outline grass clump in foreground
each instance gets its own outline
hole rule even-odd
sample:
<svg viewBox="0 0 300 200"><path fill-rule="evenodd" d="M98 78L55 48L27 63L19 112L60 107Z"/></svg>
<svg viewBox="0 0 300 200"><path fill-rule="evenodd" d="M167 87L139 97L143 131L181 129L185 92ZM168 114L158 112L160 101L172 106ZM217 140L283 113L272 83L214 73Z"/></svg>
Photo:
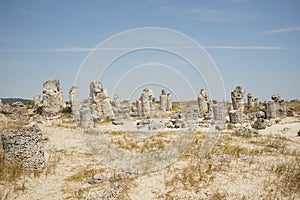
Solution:
<svg viewBox="0 0 300 200"><path fill-rule="evenodd" d="M26 188L24 182L24 178L25 172L22 167L23 166L19 163L11 162L6 162L4 159L2 152L1 151L0 160L0 194L1 200L8 199L13 192L18 191L22 191L26 190Z"/></svg>

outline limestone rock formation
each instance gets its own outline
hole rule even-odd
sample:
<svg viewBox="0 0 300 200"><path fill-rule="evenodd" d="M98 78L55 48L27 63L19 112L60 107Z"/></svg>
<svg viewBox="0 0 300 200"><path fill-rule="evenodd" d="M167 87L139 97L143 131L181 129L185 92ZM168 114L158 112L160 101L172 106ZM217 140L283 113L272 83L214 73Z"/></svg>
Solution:
<svg viewBox="0 0 300 200"><path fill-rule="evenodd" d="M233 110L229 111L230 122L233 123L242 123L243 121L243 114L241 110L240 109L238 110Z"/></svg>
<svg viewBox="0 0 300 200"><path fill-rule="evenodd" d="M160 100L160 110L164 111L168 111L172 110L172 97L170 93L168 93L164 90L161 91Z"/></svg>
<svg viewBox="0 0 300 200"><path fill-rule="evenodd" d="M254 109L253 108L258 106L259 104L258 98L255 97L253 93L248 93L247 98L247 104L248 110Z"/></svg>
<svg viewBox="0 0 300 200"><path fill-rule="evenodd" d="M241 109L243 112L244 108L244 91L242 87L241 86L237 86L231 93L232 105L234 110L236 110Z"/></svg>
<svg viewBox="0 0 300 200"><path fill-rule="evenodd" d="M78 87L72 86L70 90L69 91L69 100L71 105L71 109L73 116L74 121L79 121L80 119L80 105L81 107L79 92Z"/></svg>
<svg viewBox="0 0 300 200"><path fill-rule="evenodd" d="M80 109L80 126L84 128L93 128L94 126L94 121L92 115L91 108L89 106L85 105L83 105Z"/></svg>
<svg viewBox="0 0 300 200"><path fill-rule="evenodd" d="M59 117L62 110L64 104L63 99L62 91L60 87L60 83L58 79L53 79L55 80L50 80L46 81L43 85L43 91L42 110L42 115L47 118Z"/></svg>
<svg viewBox="0 0 300 200"><path fill-rule="evenodd" d="M9 162L17 162L21 163L24 168L31 170L40 170L44 168L45 162L44 152L43 139L43 135L41 130L36 124L32 124L26 126L19 130L5 130L1 136L4 153L4 159Z"/></svg>
<svg viewBox="0 0 300 200"><path fill-rule="evenodd" d="M207 113L210 111L210 102L207 90L205 89L201 89L199 94L198 97L199 114L200 117L202 117Z"/></svg>
<svg viewBox="0 0 300 200"><path fill-rule="evenodd" d="M145 88L142 93L139 99L136 101L137 105L137 112L138 116L143 116L147 118L149 118L151 114L151 110L155 109L154 108L155 103L155 99L153 90L146 88Z"/></svg>
<svg viewBox="0 0 300 200"><path fill-rule="evenodd" d="M103 86L101 82L97 81L92 81L90 84L90 95L92 104L95 103L96 105L96 109L98 114L101 119L112 119L114 115L113 112L107 89L103 88Z"/></svg>
<svg viewBox="0 0 300 200"><path fill-rule="evenodd" d="M269 118L274 118L286 116L287 112L287 109L285 100L278 95L272 95L271 100L270 100L266 102L265 103L266 116L269 120Z"/></svg>
<svg viewBox="0 0 300 200"><path fill-rule="evenodd" d="M116 94L115 96L114 94L114 105L116 108L120 108L121 107L121 103L119 97L120 96Z"/></svg>

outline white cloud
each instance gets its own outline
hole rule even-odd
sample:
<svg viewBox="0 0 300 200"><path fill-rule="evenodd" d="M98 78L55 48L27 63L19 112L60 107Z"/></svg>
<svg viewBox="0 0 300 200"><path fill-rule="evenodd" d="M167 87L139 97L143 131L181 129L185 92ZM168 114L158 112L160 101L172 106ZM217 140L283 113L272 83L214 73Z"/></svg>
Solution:
<svg viewBox="0 0 300 200"><path fill-rule="evenodd" d="M295 27L290 27L277 29L269 30L262 33L263 34L269 34L284 33L296 31L300 31L300 26L293 26Z"/></svg>
<svg viewBox="0 0 300 200"><path fill-rule="evenodd" d="M38 48L18 49L0 49L0 52L5 52L9 53L10 52L14 53L15 52L25 52L23 53L30 52L54 52L52 53L60 52L65 53L80 52L101 51L120 51L135 50L137 49L132 47L124 48L113 48L115 47L107 48L89 48L77 47L73 47L71 48ZM204 46L205 49L218 49L223 50L221 49L228 50L284 50L288 48L277 46ZM164 48L169 49L174 48L198 48L194 46L192 47L183 46L181 47L180 46L176 47L177 46L171 47L172 46L168 47L159 47L160 49Z"/></svg>
<svg viewBox="0 0 300 200"><path fill-rule="evenodd" d="M285 47L273 46L205 46L206 49L216 49L233 50L282 50L286 49Z"/></svg>

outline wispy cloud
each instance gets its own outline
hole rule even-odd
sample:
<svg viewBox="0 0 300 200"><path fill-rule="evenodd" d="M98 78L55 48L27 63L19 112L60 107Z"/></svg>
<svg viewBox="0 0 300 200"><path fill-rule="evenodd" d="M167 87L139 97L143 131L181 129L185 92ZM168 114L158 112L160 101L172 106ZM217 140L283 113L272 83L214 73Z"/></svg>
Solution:
<svg viewBox="0 0 300 200"><path fill-rule="evenodd" d="M283 50L288 49L284 47L274 46L205 46L206 49L216 49L233 50Z"/></svg>
<svg viewBox="0 0 300 200"><path fill-rule="evenodd" d="M289 27L285 28L275 29L262 32L262 34L269 34L284 33L296 31L300 31L300 26L292 26L294 27Z"/></svg>
<svg viewBox="0 0 300 200"><path fill-rule="evenodd" d="M0 52L8 52L6 53L13 52L11 53L20 52L25 52L23 53L32 52L38 52L67 53L85 52L96 51L120 51L129 50L133 50L137 49L133 47L121 48L113 48L115 47L107 48L89 48L77 47L74 47L70 48L42 48L14 49L0 49ZM225 45L227 46L204 46L205 49L211 49L230 50L284 50L288 48L277 46L229 46ZM181 46L175 47L176 46L170 47L165 47L163 48L169 49L174 48L178 49L179 48L196 48L195 46L191 47L184 46L180 47ZM164 47L159 47L160 49Z"/></svg>

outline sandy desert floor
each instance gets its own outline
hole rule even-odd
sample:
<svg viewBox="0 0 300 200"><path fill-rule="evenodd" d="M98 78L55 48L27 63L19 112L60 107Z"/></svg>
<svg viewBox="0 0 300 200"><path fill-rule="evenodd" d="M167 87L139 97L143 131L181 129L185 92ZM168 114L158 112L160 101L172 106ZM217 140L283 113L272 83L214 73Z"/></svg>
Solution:
<svg viewBox="0 0 300 200"><path fill-rule="evenodd" d="M38 124L45 136L45 148L46 166L43 172L39 173L24 174L11 184L1 183L0 187L2 199L100 199L300 199L300 137L296 135L300 129L300 118L288 117L281 120L281 122L258 132L258 134L238 134L233 131L219 132L217 140L207 145L207 131L201 130L196 132L192 142L179 157L176 161L161 169L141 174L127 173L106 166L89 151L78 132L76 124L67 122L55 124L43 123ZM110 137L112 142L128 150L139 152L147 151L147 148L159 148L164 146L172 139L173 131L166 131L147 140L147 145L135 145L140 141L135 141L134 137L128 138L125 131L119 131L115 127L115 131L108 131L104 134ZM102 125L109 130L111 125ZM205 156L201 156L203 151L207 151ZM2 122L5 117L1 116ZM154 157L153 162L157 162Z"/></svg>

